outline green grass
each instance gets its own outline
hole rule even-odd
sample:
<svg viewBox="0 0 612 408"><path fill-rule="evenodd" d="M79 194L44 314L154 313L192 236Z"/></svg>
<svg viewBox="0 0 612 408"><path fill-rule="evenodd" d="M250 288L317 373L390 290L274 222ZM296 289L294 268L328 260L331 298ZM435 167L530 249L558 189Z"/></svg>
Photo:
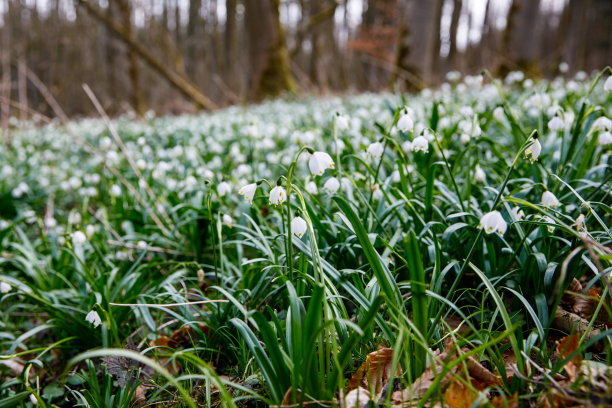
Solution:
<svg viewBox="0 0 612 408"><path fill-rule="evenodd" d="M462 383L479 404L496 405L493 396L511 400L516 393L521 405L534 406L558 397L559 382L581 403L610 396L590 377L569 378L568 363L576 355L590 364L612 363L610 332L603 323L610 320L612 145L601 145L595 120L612 114L612 98L597 75L591 81L543 80L531 84L470 77L441 90L413 95L371 95L292 102L279 100L197 116L117 118L109 131L104 121L94 119L35 127L22 122L3 135L0 157L0 280L4 285L0 300L0 406L51 406L130 407L136 399L173 406L335 405L349 390L350 379L370 353L383 346L394 349L383 394L371 388L371 398L385 406L397 402L393 396L433 370L433 385L413 401L421 406L448 400L449 383ZM329 152L335 164L313 178L307 162L313 151ZM503 235L477 228L484 214L499 210L507 226ZM579 335L578 345L567 358L560 356L555 343L572 332ZM474 360L500 379L482 388L473 379ZM279 206L269 204L269 192L276 184L283 186L288 199ZM580 316L573 327L562 327L554 315L562 309ZM546 124L558 112L571 119L561 131L551 132ZM405 132L395 128L406 106L416 128ZM299 214L308 225L302 238L292 234L290 221ZM541 154L533 163L523 156L536 136L542 146ZM380 141L385 148L381 160L366 155L369 144ZM240 187L258 183L252 204L237 193ZM427 152L410 150L409 143L420 136L429 138ZM541 203L544 191L552 192L561 203L553 209ZM94 310L102 320L96 328L84 318ZM568 293L573 278L582 283L583 293ZM323 187L334 176L340 188L331 194ZM571 309L578 297L591 308ZM349 119L349 128L342 127L336 111ZM78 243L77 230L86 234L85 243ZM582 213L585 225L575 224ZM445 350L450 358L438 361ZM221 182L232 184L227 192Z"/></svg>

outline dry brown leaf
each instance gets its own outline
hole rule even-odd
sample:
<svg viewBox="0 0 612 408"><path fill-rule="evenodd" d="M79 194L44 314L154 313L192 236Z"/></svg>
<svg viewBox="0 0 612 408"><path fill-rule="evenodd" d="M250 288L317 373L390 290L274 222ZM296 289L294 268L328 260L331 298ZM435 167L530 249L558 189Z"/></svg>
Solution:
<svg viewBox="0 0 612 408"><path fill-rule="evenodd" d="M281 407L286 406L291 406L292 404L291 397L292 399L292 388L294 387L289 387L285 394L281 403ZM296 401L299 403L301 400L301 392L298 388L296 396Z"/></svg>
<svg viewBox="0 0 612 408"><path fill-rule="evenodd" d="M393 349L389 348L382 348L368 354L366 360L358 370L354 374L348 384L347 390L353 390L360 387L370 390L377 394L381 391L391 376L391 366L393 354ZM401 375L401 371L398 367L395 377Z"/></svg>
<svg viewBox="0 0 612 408"><path fill-rule="evenodd" d="M557 308L552 325L556 328L560 329L566 332L575 332L580 335L584 334L586 332L585 342L601 334L601 331L597 329L593 329L589 330L589 322L576 314L568 312L560 308ZM600 341L592 345L592 347L600 351L603 349L603 343Z"/></svg>
<svg viewBox="0 0 612 408"><path fill-rule="evenodd" d="M481 383L484 387L483 389L490 386L499 385L499 379L489 370L481 364L473 357L468 357L467 363L468 371L471 377Z"/></svg>
<svg viewBox="0 0 612 408"><path fill-rule="evenodd" d="M518 395L519 394L515 393L511 396L496 396L491 399L491 404L496 408L518 408Z"/></svg>
<svg viewBox="0 0 612 408"><path fill-rule="evenodd" d="M579 336L574 334L569 336L565 337L558 342L556 349L557 354L563 359L567 358L571 354L575 352L578 348L579 344ZM581 363L581 357L579 353L566 363L564 367L567 374L571 381L575 381L577 379Z"/></svg>
<svg viewBox="0 0 612 408"><path fill-rule="evenodd" d="M478 395L473 392L464 384L457 379L453 379L448 387L444 393L444 400L445 404L452 408L470 408Z"/></svg>
<svg viewBox="0 0 612 408"><path fill-rule="evenodd" d="M5 366L9 368L13 374L14 376L18 376L22 373L24 366L24 365L20 363L13 359L8 359L10 360L0 360L0 364Z"/></svg>
<svg viewBox="0 0 612 408"><path fill-rule="evenodd" d="M359 387L352 390L348 393L344 399L343 403L341 404L341 408L367 408L371 399L369 391L366 388Z"/></svg>
<svg viewBox="0 0 612 408"><path fill-rule="evenodd" d="M133 406L143 406L146 402L146 398L145 394L147 389L146 388L146 387L141 384L136 389L132 397L132 402Z"/></svg>

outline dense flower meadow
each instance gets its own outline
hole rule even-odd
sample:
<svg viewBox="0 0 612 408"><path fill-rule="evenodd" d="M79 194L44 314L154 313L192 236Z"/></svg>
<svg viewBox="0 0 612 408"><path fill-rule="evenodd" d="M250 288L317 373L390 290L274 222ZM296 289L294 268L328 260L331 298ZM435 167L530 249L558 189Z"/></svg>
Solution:
<svg viewBox="0 0 612 408"><path fill-rule="evenodd" d="M451 73L442 88L413 94L373 94L294 101L279 100L194 116L94 119L36 126L14 120L1 138L0 157L0 406L142 406L155 403L165 406L367 406L368 402L385 406L579 406L611 403L610 276L612 269L612 80L609 70L592 76L580 72L573 78L535 81L516 71L501 80Z"/></svg>

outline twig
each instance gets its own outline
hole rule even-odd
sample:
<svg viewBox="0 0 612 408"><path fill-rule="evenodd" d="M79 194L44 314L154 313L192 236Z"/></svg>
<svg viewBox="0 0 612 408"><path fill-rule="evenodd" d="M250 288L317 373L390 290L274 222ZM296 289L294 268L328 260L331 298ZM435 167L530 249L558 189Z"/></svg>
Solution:
<svg viewBox="0 0 612 408"><path fill-rule="evenodd" d="M87 84L83 84L82 86L85 92L104 121L113 138L125 156L130 166L135 173L139 181L139 184L143 184L149 197L156 204L158 200L132 158L104 109L91 89ZM162 206L162 208L160 212L162 216L169 225L171 223L168 216Z"/></svg>
<svg viewBox="0 0 612 408"><path fill-rule="evenodd" d="M65 127L66 132L74 138L77 143L100 159L104 165L134 196L141 206L145 208L149 207L140 194L117 170L106 161L106 158L91 145L71 130L67 125L69 121L67 116L48 89L33 72L26 67L26 73L28 77L42 95L54 112L54 114L60 118L60 121ZM150 215L152 219L159 229L167 235L169 232L153 211Z"/></svg>
<svg viewBox="0 0 612 408"><path fill-rule="evenodd" d="M145 249L152 252L165 253L173 255L179 255L192 257L195 255L192 253L187 253L170 249L152 246L147 246ZM122 240L118 241L112 240L106 240L109 245L119 246L130 249L143 249L138 246L139 245L127 243Z"/></svg>

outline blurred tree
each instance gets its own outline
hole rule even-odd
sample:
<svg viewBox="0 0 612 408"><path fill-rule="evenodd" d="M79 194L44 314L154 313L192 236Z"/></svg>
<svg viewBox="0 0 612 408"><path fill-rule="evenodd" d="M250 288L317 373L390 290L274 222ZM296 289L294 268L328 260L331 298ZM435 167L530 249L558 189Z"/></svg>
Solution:
<svg viewBox="0 0 612 408"><path fill-rule="evenodd" d="M289 58L284 31L280 21L279 10L279 0L245 0L249 47L250 70L249 75L250 93L252 97L257 98L277 95L284 91L292 91L296 89L290 68Z"/></svg>

